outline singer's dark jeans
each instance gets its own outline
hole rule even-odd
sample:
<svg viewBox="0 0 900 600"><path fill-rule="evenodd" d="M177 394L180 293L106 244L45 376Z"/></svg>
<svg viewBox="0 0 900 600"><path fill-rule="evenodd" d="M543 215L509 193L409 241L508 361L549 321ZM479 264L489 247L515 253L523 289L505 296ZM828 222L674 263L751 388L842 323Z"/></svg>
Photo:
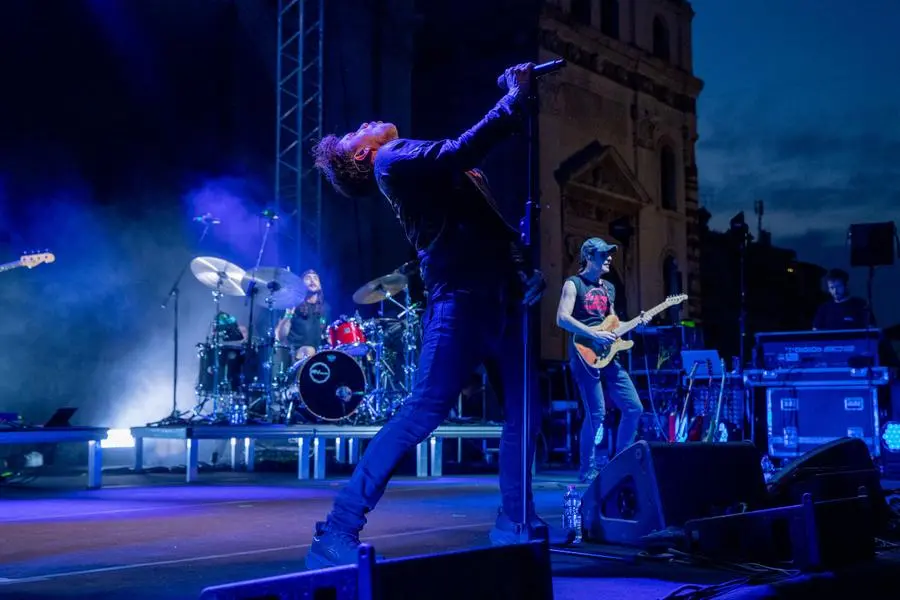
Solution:
<svg viewBox="0 0 900 600"><path fill-rule="evenodd" d="M540 400L533 394L528 432L528 471L524 483L520 442L524 417L523 402L522 311L519 300L508 298L500 285L488 290L456 290L433 296L425 314L423 339L418 368L418 381L409 400L369 443L348 484L338 495L327 521L327 528L353 532L361 531L366 522L365 515L375 508L400 460L418 444L426 439L448 416L464 384L482 362L499 398L504 399L505 423L500 443L499 480L503 510L513 521L520 521L522 510L522 485L527 486L528 498L531 502L531 466L535 438L540 422Z"/></svg>

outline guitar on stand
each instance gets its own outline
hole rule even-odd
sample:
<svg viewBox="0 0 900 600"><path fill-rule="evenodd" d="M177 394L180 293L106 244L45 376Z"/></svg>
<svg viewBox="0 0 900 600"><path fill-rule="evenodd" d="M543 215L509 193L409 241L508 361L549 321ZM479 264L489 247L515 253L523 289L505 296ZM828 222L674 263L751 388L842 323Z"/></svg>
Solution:
<svg viewBox="0 0 900 600"><path fill-rule="evenodd" d="M713 364L712 360L708 359L701 361L705 364L708 377L706 389L707 389L707 397L704 403L703 412L694 416L688 428L687 437L687 441L702 441L704 434L704 424L706 423L708 415L708 408L709 392L712 388L712 384L714 379ZM700 361L693 363L696 365Z"/></svg>
<svg viewBox="0 0 900 600"><path fill-rule="evenodd" d="M724 359L721 359L720 369L721 367L720 387L716 407L709 422L703 441L708 442L714 442L727 441L728 437L727 431L724 432L724 439L722 439L722 434L719 430L724 393L726 381L726 369Z"/></svg>
<svg viewBox="0 0 900 600"><path fill-rule="evenodd" d="M18 260L0 264L0 272L7 271L22 267L30 269L34 268L41 264L48 263L53 263L56 257L51 253L45 252L43 253L33 253L22 255Z"/></svg>
<svg viewBox="0 0 900 600"><path fill-rule="evenodd" d="M624 335L668 308L683 303L689 297L685 294L668 296L666 300L637 317L622 323L616 315L609 315L600 324L589 326L593 331L606 331L615 333L619 338L609 344L602 344L583 335L575 335L573 340L576 350L588 366L598 369L602 368L610 364L619 352L630 350L634 345L634 341L622 339Z"/></svg>
<svg viewBox="0 0 900 600"><path fill-rule="evenodd" d="M700 363L695 361L692 365L691 370L688 376L688 388L682 406L680 415L676 419L676 428L674 441L679 442L683 442L687 441L688 433L688 425L689 421L687 417L687 410L690 400L695 379L695 374Z"/></svg>

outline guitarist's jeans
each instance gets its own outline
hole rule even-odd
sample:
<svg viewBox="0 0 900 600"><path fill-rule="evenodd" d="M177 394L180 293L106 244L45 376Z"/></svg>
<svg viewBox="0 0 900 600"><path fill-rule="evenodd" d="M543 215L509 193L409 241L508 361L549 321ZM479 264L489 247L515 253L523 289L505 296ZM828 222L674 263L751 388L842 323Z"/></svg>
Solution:
<svg viewBox="0 0 900 600"><path fill-rule="evenodd" d="M596 463L602 453L601 448L604 421L606 414L606 396L610 399L621 412L621 418L616 437L616 454L633 443L643 409L640 399L630 376L616 359L601 370L587 366L574 350L570 362L573 375L581 395L586 415L582 429L580 447L582 475L586 475Z"/></svg>
<svg viewBox="0 0 900 600"><path fill-rule="evenodd" d="M492 385L505 405L505 423L500 442L499 479L503 512L513 521L521 521L522 485L527 486L529 502L531 498L531 469L527 470L527 480L523 482L521 445L523 416L522 307L518 298L505 301L502 286L491 286L493 290L476 293L460 291L445 292L432 298L424 317L424 331L418 366L419 378L409 399L398 412L369 443L348 484L339 492L325 529L357 533L366 523L365 514L374 509L398 464L418 444L426 439L447 418L465 382L480 365L484 363ZM539 429L541 415L539 398L532 396L527 455L533 458L535 435Z"/></svg>

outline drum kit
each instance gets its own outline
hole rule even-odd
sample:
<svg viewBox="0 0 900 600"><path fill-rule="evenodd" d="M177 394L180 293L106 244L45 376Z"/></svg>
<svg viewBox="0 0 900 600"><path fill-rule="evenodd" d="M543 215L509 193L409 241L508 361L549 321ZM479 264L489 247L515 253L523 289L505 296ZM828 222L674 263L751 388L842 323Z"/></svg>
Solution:
<svg viewBox="0 0 900 600"><path fill-rule="evenodd" d="M362 319L357 310L355 317L342 316L326 327L322 344L310 355L298 355L274 335L282 312L306 302L308 290L303 278L286 269L265 266L248 271L221 258L199 257L192 260L189 267L197 280L211 290L215 311L205 341L197 345L200 366L196 385L197 403L193 410L194 418L217 423L304 423L377 424L385 421L401 407L412 390L421 335L420 308L411 303L407 275L398 271L368 282L354 293L353 301L361 305L381 304L378 318ZM223 296L248 297L250 309L247 328L243 328L234 317L220 309ZM262 315L254 315L258 295L263 303ZM396 313L392 318L384 316L389 306ZM256 320L266 327L253 327Z"/></svg>

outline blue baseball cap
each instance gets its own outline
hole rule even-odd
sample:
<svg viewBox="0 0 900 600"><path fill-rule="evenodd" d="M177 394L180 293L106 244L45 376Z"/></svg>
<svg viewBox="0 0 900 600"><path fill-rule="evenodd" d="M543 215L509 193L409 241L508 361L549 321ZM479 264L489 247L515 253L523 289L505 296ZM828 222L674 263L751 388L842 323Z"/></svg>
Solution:
<svg viewBox="0 0 900 600"><path fill-rule="evenodd" d="M597 254L615 254L619 246L610 244L598 237L588 238L582 245L581 250L581 260L585 262Z"/></svg>

